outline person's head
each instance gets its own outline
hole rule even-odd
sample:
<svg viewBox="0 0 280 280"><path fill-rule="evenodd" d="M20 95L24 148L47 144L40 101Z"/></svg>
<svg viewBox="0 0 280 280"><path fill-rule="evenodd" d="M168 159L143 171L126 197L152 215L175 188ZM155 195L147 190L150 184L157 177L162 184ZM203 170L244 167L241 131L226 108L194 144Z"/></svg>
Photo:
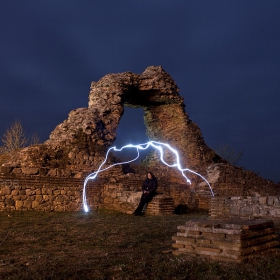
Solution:
<svg viewBox="0 0 280 280"><path fill-rule="evenodd" d="M152 172L147 172L147 178L150 179L154 178L154 176Z"/></svg>

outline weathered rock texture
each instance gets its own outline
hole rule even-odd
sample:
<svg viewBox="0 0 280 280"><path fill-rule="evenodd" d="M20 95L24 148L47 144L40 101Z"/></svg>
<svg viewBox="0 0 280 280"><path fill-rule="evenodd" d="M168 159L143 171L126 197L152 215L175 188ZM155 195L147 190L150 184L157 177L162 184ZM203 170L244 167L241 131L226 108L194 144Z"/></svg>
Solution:
<svg viewBox="0 0 280 280"><path fill-rule="evenodd" d="M224 195L228 192L233 195L249 194L266 190L273 192L280 192L273 183L263 179L255 174L230 165L205 144L200 130L197 125L190 120L188 115L185 111L185 105L183 99L179 94L179 90L171 76L160 67L150 66L140 75L129 72L106 75L98 81L91 84L88 107L74 110L70 112L68 118L54 129L49 138L44 144L33 146L23 149L12 155L9 160L0 157L1 166L7 169L7 173L12 172L14 176L65 176L71 178L76 178L97 169L103 160L106 152L116 139L116 131L124 111L124 106L133 107L142 107L144 111L144 122L146 126L148 139L168 143L179 151L182 167L190 168L208 178L213 187L214 193ZM177 206L182 196L181 202L186 204L185 189L175 188L173 184L186 185L186 180L174 169L169 172L169 178L164 180L167 189L171 189L172 196ZM202 208L209 208L209 200L211 194L207 185L198 177L192 174L188 174L192 181L191 189L195 191L199 199L199 203ZM119 204L120 200L114 200L111 192L105 190L103 185L97 185L103 192L96 192L97 195L103 196L102 203L108 207L124 210ZM159 170L166 172L166 167L161 164L156 153L152 153L144 162L146 168L157 167L156 177L160 177ZM110 184L110 190L114 189L119 194L124 192L119 190L124 186L119 183L118 176L115 176L116 183ZM167 154L165 160L170 163L174 162L173 155ZM110 155L109 162L115 162L119 160ZM136 177L142 172L138 171L133 173ZM109 172L103 176L111 177L111 173ZM140 178L137 182L141 187ZM119 173L121 179L124 173Z"/></svg>

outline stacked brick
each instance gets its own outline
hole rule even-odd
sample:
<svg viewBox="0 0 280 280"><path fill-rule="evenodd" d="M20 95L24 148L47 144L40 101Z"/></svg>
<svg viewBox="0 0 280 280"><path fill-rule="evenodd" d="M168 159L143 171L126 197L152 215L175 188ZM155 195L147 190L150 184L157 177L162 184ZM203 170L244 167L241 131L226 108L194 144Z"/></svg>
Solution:
<svg viewBox="0 0 280 280"><path fill-rule="evenodd" d="M174 249L173 254L175 255L186 254L199 256L218 261L224 261L241 263L253 257L276 250L276 247L279 246L278 235L277 231L280 229L275 228L273 222L268 220L245 220L239 219L225 220L219 219L221 220L188 221L185 226L178 226L179 231L172 239L176 242L172 245Z"/></svg>
<svg viewBox="0 0 280 280"><path fill-rule="evenodd" d="M172 198L161 194L157 195L153 198L153 199L148 205L146 212L147 214L156 215L166 214L170 214L174 213L174 203Z"/></svg>

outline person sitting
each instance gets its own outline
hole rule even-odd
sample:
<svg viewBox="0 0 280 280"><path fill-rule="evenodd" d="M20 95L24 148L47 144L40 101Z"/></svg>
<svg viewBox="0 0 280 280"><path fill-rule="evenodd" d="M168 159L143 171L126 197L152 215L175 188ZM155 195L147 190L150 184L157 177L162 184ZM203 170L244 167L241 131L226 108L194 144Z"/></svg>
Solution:
<svg viewBox="0 0 280 280"><path fill-rule="evenodd" d="M138 206L134 212L133 214L137 216L139 216L143 214L143 210L144 206L148 204L156 194L157 186L158 186L157 182L157 178L154 176L152 172L148 172L145 181L143 182L142 189L142 195Z"/></svg>

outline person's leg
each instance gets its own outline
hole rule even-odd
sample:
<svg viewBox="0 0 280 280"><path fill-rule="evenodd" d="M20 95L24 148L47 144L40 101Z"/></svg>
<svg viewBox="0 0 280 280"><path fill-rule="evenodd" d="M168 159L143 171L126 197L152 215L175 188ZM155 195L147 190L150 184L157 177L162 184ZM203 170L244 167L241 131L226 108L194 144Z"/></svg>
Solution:
<svg viewBox="0 0 280 280"><path fill-rule="evenodd" d="M134 212L134 215L141 215L142 213L143 208L146 202L146 199L142 196L141 198L138 206Z"/></svg>
<svg viewBox="0 0 280 280"><path fill-rule="evenodd" d="M153 198L156 194L156 192L154 192L147 195L148 194L142 194L139 204L137 208L134 212L133 214L136 215L142 215L143 207L144 209L145 204L148 204Z"/></svg>
<svg viewBox="0 0 280 280"><path fill-rule="evenodd" d="M149 203L153 198L156 194L155 192L151 193L150 193L146 199L146 203Z"/></svg>

